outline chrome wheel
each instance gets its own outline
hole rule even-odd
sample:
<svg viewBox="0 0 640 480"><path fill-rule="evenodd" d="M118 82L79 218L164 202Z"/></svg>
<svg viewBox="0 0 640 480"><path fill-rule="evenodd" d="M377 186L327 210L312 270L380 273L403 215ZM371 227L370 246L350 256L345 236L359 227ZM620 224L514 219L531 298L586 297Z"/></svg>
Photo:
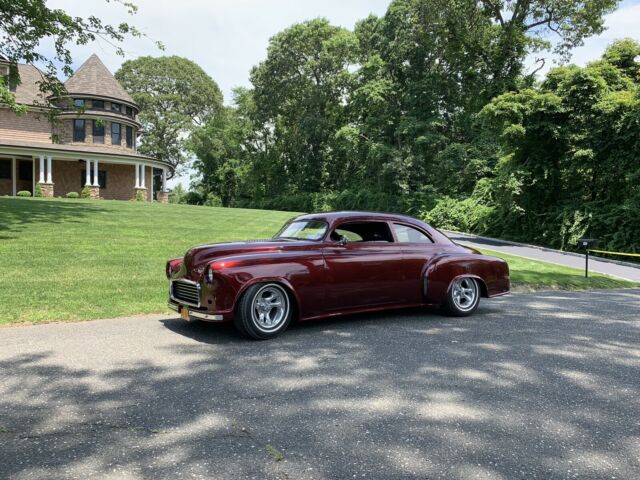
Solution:
<svg viewBox="0 0 640 480"><path fill-rule="evenodd" d="M452 299L456 307L461 311L468 311L474 308L478 299L478 285L474 278L463 277L455 281L452 287Z"/></svg>
<svg viewBox="0 0 640 480"><path fill-rule="evenodd" d="M289 299L287 294L282 287L275 284L268 284L259 289L253 297L251 313L253 322L256 328L264 332L271 332L278 329L281 325L287 319L289 311Z"/></svg>

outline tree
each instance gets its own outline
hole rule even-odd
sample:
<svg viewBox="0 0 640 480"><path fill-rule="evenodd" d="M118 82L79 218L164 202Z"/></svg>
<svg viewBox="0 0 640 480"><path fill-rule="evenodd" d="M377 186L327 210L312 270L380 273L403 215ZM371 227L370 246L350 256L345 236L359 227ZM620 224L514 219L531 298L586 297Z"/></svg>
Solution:
<svg viewBox="0 0 640 480"><path fill-rule="evenodd" d="M355 36L344 28L333 26L325 19L315 19L289 27L272 38L267 51L267 59L252 70L251 75L256 112L256 124L274 131L270 155L275 175L271 178L270 191L280 193L301 191L316 192L325 187L331 187L334 179L334 166L338 163L333 146L335 135L345 120L345 107L349 97L351 74L348 69L356 61L357 43Z"/></svg>
<svg viewBox="0 0 640 480"><path fill-rule="evenodd" d="M114 46L118 55L125 55L120 43L128 37L141 37L145 36L137 28L125 22L115 25L106 24L94 15L84 18L73 16L60 9L50 9L43 0L0 0L0 55L6 57L10 64L10 72L6 82L0 81L0 103L4 103L17 113L25 110L15 103L15 97L8 87L9 84L19 84L20 80L17 63L36 64L44 73L40 86L43 104L48 105L49 95L60 96L65 94L64 86L57 78L60 64L65 77L73 73L71 66L72 62L71 45L85 45L99 38ZM126 1L115 0L125 7L131 16L138 10L136 6ZM53 44L53 52L48 51L41 43L43 39L51 39ZM158 48L163 46L157 41Z"/></svg>
<svg viewBox="0 0 640 480"><path fill-rule="evenodd" d="M115 77L131 95L142 109L139 118L145 132L144 141L139 148L140 152L170 163L178 173L187 159L186 143L194 129L205 124L207 120L222 112L222 95L216 82L199 66L188 59L175 56L154 58L148 56L124 62L122 66L116 73Z"/></svg>
<svg viewBox="0 0 640 480"><path fill-rule="evenodd" d="M587 233L601 239L606 247L640 251L640 217L637 210L640 205L640 163L635 153L640 146L640 79L637 75L640 64L637 60L640 44L631 40L623 40L610 46L600 60L581 68L574 65L552 69L539 87L504 94L496 98L482 110L480 116L489 130L501 140L501 157L493 186L496 210L493 233L559 246L573 245L578 237Z"/></svg>

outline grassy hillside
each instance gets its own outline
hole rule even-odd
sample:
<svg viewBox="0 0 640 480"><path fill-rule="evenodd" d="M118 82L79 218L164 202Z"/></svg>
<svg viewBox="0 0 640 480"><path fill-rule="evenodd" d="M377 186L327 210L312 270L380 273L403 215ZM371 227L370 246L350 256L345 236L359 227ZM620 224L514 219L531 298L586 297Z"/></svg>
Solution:
<svg viewBox="0 0 640 480"><path fill-rule="evenodd" d="M281 212L199 207L186 205L167 205L112 201L0 198L0 255L2 270L0 278L0 323L93 319L142 313L166 311L167 284L164 272L166 259L182 255L190 246L213 241L227 241L248 238L267 238L273 235L285 221L294 215L289 212Z"/></svg>
<svg viewBox="0 0 640 480"><path fill-rule="evenodd" d="M0 256L2 272L0 276L0 323L81 320L166 311L167 287L164 270L166 260L183 254L193 244L253 238L269 238L293 213L287 212L215 208L180 205L143 204L131 202L0 198ZM552 285L569 288L577 286L566 282L558 283L558 275L565 279L572 274L571 269L561 269L536 262L519 263L515 258L512 264L512 278L533 282L537 286ZM589 284L599 287L629 286L624 282L601 277L596 283ZM581 272L575 270L575 278L579 285Z"/></svg>

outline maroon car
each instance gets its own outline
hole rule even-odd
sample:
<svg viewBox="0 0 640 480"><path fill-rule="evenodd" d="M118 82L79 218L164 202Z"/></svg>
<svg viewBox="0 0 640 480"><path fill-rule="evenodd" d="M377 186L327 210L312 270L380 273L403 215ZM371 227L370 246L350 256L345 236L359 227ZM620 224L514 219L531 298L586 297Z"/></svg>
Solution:
<svg viewBox="0 0 640 480"><path fill-rule="evenodd" d="M504 261L457 245L438 230L414 218L398 215L356 212L333 212L299 216L291 220L270 240L223 243L193 247L181 258L167 262L166 273L170 283L169 306L187 320L200 320L217 322L232 321L241 332L255 339L267 339L282 333L293 319L302 321L351 313L419 306L443 306L453 316L466 316L476 311L480 297L493 297L508 293L510 288L508 264Z"/></svg>

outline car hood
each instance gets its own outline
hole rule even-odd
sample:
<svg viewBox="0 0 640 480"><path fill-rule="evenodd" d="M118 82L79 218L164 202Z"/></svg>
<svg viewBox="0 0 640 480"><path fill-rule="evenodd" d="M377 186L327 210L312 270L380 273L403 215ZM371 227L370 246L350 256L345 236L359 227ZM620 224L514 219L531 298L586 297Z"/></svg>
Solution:
<svg viewBox="0 0 640 480"><path fill-rule="evenodd" d="M236 255L269 252L277 252L285 250L295 250L303 248L307 248L317 242L313 242L302 240L255 240L236 242L209 244L197 246L190 249L185 253L184 260L185 274L190 277L195 278L199 278L202 274L206 265L218 258Z"/></svg>

